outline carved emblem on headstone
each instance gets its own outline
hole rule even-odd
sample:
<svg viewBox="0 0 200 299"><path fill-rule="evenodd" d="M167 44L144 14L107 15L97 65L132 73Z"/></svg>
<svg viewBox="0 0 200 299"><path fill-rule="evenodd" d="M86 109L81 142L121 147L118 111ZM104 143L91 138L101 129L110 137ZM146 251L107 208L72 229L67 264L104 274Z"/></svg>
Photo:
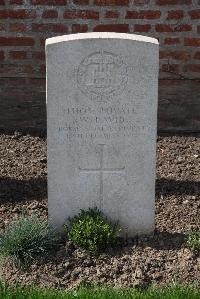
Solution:
<svg viewBox="0 0 200 299"><path fill-rule="evenodd" d="M126 86L128 78L127 69L126 65L121 57L115 54L108 52L104 51L100 51L91 54L82 60L78 68L77 75L77 81L78 85L82 92L88 95L93 99L103 101L107 101L110 97L121 94Z"/></svg>

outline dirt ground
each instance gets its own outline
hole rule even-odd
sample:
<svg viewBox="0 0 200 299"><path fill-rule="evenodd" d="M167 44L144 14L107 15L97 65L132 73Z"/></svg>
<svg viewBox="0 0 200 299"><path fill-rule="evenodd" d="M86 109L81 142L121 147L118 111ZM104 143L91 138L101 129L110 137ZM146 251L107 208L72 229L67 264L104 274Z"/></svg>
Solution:
<svg viewBox="0 0 200 299"><path fill-rule="evenodd" d="M192 253L183 245L186 234L193 229L200 228L200 136L159 136L157 144L157 170L156 193L156 227L154 235L146 237L145 236L129 240L120 248L111 250L97 257L91 257L83 250L78 249L68 244L61 247L57 254L37 261L26 271L17 270L10 265L1 265L0 272L0 277L12 284L17 281L25 284L35 283L40 286L49 286L71 288L83 283L101 283L116 286L145 286L151 284L161 285L174 282L187 283L197 283L200 287L200 256ZM30 215L34 213L43 218L47 218L47 175L46 138L24 136L19 133L12 135L0 135L0 228L2 232L12 220L16 219L22 214Z"/></svg>

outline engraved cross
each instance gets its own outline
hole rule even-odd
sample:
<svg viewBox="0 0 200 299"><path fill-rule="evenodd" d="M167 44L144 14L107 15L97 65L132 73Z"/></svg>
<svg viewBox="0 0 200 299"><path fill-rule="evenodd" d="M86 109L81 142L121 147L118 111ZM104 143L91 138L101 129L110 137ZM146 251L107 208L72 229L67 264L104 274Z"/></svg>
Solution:
<svg viewBox="0 0 200 299"><path fill-rule="evenodd" d="M79 167L80 172L89 173L99 173L100 189L99 193L100 197L99 199L100 201L100 209L102 209L103 199L103 192L104 194L103 185L103 174L105 173L109 173L122 172L125 168L125 166L120 168L108 168L104 167L103 163L104 159L104 148L105 144L100 144L98 145L100 148L100 167L98 168L83 168Z"/></svg>

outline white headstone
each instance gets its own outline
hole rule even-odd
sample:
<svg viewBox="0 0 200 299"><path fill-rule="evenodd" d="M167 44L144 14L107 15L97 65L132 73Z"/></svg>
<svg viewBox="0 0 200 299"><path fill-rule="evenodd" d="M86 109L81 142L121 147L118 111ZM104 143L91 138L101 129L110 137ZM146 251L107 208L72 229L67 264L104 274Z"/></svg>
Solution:
<svg viewBox="0 0 200 299"><path fill-rule="evenodd" d="M70 217L89 207L97 207L105 213L112 221L119 221L125 235L131 236L152 232L154 228L155 164L157 113L158 63L158 40L151 38L137 35L112 33L84 33L51 38L46 40L47 66L47 121L48 143L48 199L50 223L58 230L62 229L63 223Z"/></svg>

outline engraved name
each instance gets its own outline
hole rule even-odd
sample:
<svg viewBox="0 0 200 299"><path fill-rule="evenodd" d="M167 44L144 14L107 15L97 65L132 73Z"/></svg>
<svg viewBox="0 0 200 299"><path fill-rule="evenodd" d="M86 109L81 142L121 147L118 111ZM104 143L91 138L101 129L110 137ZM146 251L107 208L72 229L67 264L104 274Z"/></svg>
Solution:
<svg viewBox="0 0 200 299"><path fill-rule="evenodd" d="M117 138L121 136L129 137L133 137L137 134L145 134L151 127L147 124L142 124L141 120L137 118L135 106L134 108L132 105L123 105L118 107L106 106L108 107L99 106L95 108L88 106L82 106L64 107L59 109L59 114L62 115L58 128L58 132L64 132L66 139L88 139L103 138L108 139L113 138Z"/></svg>

